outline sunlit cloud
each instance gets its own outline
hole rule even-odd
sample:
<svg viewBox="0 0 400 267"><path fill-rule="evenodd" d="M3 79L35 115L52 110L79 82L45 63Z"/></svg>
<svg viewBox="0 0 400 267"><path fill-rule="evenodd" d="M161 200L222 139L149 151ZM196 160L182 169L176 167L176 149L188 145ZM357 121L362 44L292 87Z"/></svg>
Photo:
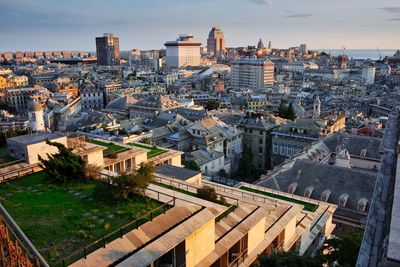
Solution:
<svg viewBox="0 0 400 267"><path fill-rule="evenodd" d="M266 5L270 5L272 4L272 0L250 0L250 2L257 4Z"/></svg>

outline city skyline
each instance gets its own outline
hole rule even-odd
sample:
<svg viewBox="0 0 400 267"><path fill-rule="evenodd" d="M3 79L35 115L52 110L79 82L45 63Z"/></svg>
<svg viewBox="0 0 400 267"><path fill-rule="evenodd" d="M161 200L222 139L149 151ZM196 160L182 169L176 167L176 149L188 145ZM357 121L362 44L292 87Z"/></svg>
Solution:
<svg viewBox="0 0 400 267"><path fill-rule="evenodd" d="M180 33L190 33L200 40L203 46L207 46L207 36L212 26L220 25L224 33L227 47L255 45L261 37L266 43L271 39L273 47L284 48L305 43L311 48L340 49L344 46L348 49L396 49L400 39L398 32L400 24L400 7L395 0L376 1L364 0L345 1L339 0L334 2L311 0L302 1L301 5L295 0L276 1L262 0L218 0L190 1L176 0L173 6L162 0L138 1L120 1L112 3L107 1L71 1L67 4L46 0L32 2L24 0L0 0L0 31L3 37L0 46L0 51L33 50L72 50L95 51L94 37L105 32L112 32L119 37L122 51L135 48L144 49L161 49L166 40L171 40Z"/></svg>

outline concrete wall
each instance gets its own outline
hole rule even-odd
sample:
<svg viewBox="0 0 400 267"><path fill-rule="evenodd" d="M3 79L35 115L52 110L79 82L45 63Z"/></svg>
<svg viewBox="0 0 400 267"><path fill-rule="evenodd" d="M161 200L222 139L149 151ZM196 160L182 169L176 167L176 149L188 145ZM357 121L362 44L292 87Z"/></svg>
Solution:
<svg viewBox="0 0 400 267"><path fill-rule="evenodd" d="M180 167L182 166L181 161L181 156L180 154L178 155L174 156L176 157L171 158L171 165L175 166Z"/></svg>
<svg viewBox="0 0 400 267"><path fill-rule="evenodd" d="M194 232L189 236L185 239L186 257L186 267L191 267L196 265L210 253L214 250L215 246L215 222L216 221L212 220L207 223Z"/></svg>
<svg viewBox="0 0 400 267"><path fill-rule="evenodd" d="M143 163L147 162L147 152L144 152L144 153L136 155L134 158L134 162L135 166L134 167L138 168L141 163Z"/></svg>
<svg viewBox="0 0 400 267"><path fill-rule="evenodd" d="M27 148L27 155L26 159L29 164L35 164L39 162L39 160L38 156L40 155L42 158L47 159L47 154L54 154L58 152L58 148L54 146L47 145L45 141L42 142L28 145ZM60 143L66 146L67 148L67 137L64 136L59 138L53 139L50 141Z"/></svg>
<svg viewBox="0 0 400 267"><path fill-rule="evenodd" d="M201 185L202 178L202 174L200 173L196 175L185 181L186 182L196 185Z"/></svg>
<svg viewBox="0 0 400 267"><path fill-rule="evenodd" d="M265 233L265 229L266 219L264 216L261 220L249 230L248 235L248 254L251 254L256 247L264 240Z"/></svg>
<svg viewBox="0 0 400 267"><path fill-rule="evenodd" d="M88 154L87 155L87 162L88 164L101 167L105 165L104 164L103 151L101 150L96 150L98 151L94 151Z"/></svg>
<svg viewBox="0 0 400 267"><path fill-rule="evenodd" d="M293 237L296 233L296 227L297 217L293 217L288 223L285 228L284 244L284 249L287 250L289 249L289 241L291 241Z"/></svg>
<svg viewBox="0 0 400 267"><path fill-rule="evenodd" d="M358 168L373 170L378 170L379 168L380 162L370 160L362 159L351 157L350 162L351 165Z"/></svg>

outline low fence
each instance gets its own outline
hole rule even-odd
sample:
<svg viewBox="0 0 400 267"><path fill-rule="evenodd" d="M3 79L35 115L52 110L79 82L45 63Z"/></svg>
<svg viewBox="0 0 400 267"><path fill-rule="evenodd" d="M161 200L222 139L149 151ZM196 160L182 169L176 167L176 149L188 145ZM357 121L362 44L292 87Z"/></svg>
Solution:
<svg viewBox="0 0 400 267"><path fill-rule="evenodd" d="M24 167L19 169L0 174L0 183L3 183L20 177L35 173L44 170L37 164L26 167Z"/></svg>
<svg viewBox="0 0 400 267"><path fill-rule="evenodd" d="M240 182L236 187L236 188L245 187L268 193L274 194L276 195L285 197L290 198L304 202L316 205L320 205L322 202L319 201L314 199L301 196L295 194L287 193L282 191L270 189L265 187L259 186L256 185L243 182Z"/></svg>
<svg viewBox="0 0 400 267"><path fill-rule="evenodd" d="M168 177L166 177L159 175L155 175L155 181L162 184L169 186L173 189L176 189L186 191L190 193L197 194L197 189L201 188L203 186L197 185L193 185L189 183L183 181ZM219 197L223 197L232 200L229 202L233 203L237 203L238 199L233 196L228 196L220 194L216 192ZM202 183L205 185L209 185L203 181ZM215 186L210 186L213 187Z"/></svg>

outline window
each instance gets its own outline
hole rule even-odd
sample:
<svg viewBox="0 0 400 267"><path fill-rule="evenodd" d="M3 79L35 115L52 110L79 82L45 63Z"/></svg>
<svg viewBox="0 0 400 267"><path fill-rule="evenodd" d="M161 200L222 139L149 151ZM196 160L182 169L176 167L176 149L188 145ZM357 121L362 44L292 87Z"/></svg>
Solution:
<svg viewBox="0 0 400 267"><path fill-rule="evenodd" d="M259 153L263 153L263 148L261 147L259 147Z"/></svg>
<svg viewBox="0 0 400 267"><path fill-rule="evenodd" d="M259 139L259 144L263 144L263 139Z"/></svg>

